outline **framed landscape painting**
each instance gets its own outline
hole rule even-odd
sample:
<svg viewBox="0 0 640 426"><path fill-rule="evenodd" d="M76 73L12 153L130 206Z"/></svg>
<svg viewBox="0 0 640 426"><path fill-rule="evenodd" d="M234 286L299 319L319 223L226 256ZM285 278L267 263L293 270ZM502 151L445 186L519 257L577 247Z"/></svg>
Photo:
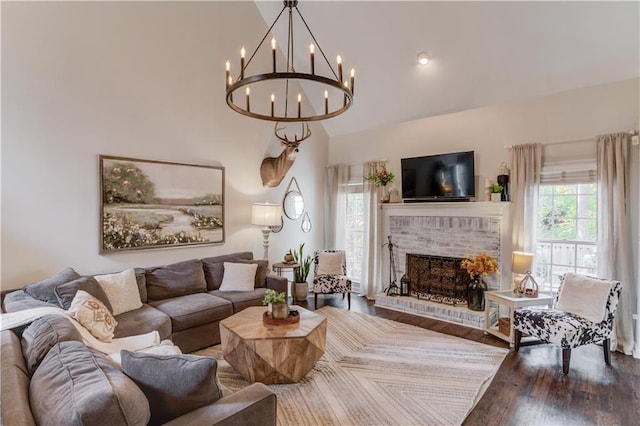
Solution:
<svg viewBox="0 0 640 426"><path fill-rule="evenodd" d="M224 224L224 167L186 164L99 155L100 175L100 213L101 217L100 252L176 247L206 244L221 244L225 241Z"/></svg>

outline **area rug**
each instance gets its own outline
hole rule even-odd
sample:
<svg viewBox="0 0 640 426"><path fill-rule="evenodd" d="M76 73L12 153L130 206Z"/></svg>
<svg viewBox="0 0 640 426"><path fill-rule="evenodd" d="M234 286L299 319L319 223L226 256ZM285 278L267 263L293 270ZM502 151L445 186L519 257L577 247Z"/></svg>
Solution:
<svg viewBox="0 0 640 426"><path fill-rule="evenodd" d="M305 378L300 383L268 386L278 395L278 425L457 425L462 423L492 379L508 351L494 347L388 320L332 307L323 307L315 312L328 318L327 343L325 353ZM221 383L233 391L249 385L222 357L219 345L195 352L218 359L218 373Z"/></svg>

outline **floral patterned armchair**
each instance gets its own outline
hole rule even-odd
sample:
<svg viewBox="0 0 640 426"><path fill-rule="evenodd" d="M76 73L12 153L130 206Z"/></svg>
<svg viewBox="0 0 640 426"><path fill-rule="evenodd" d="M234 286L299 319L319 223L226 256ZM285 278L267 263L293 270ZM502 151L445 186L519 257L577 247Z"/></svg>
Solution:
<svg viewBox="0 0 640 426"><path fill-rule="evenodd" d="M342 293L343 297L347 295L349 311L350 309L351 280L346 275L346 258L344 250L321 250L314 253L314 276L313 281L314 303L317 308L317 294L325 294Z"/></svg>
<svg viewBox="0 0 640 426"><path fill-rule="evenodd" d="M622 287L622 283L618 281L609 281L592 279L572 274L565 274L562 279L559 290L552 309L518 309L514 311L515 345L515 351L519 350L523 332L535 337L546 343L551 343L562 347L563 365L563 374L568 374L571 354L571 350L580 346L593 343L602 343L604 353L605 363L610 366L610 337L612 332L615 315ZM559 309L559 304L567 279L585 279L610 284L602 318L599 322L590 320L574 313Z"/></svg>

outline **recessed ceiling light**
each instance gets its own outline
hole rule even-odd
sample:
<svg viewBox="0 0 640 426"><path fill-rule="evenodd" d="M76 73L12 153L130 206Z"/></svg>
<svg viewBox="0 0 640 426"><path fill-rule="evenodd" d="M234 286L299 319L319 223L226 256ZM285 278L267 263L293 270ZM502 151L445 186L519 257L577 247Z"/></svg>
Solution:
<svg viewBox="0 0 640 426"><path fill-rule="evenodd" d="M418 63L422 65L425 65L429 63L431 59L430 58L427 54L426 52L420 52L417 56Z"/></svg>

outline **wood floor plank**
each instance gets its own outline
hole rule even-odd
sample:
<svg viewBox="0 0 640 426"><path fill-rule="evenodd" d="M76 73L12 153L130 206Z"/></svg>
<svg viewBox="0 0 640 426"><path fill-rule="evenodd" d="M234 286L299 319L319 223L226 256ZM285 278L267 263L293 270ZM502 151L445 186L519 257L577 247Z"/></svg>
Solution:
<svg viewBox="0 0 640 426"><path fill-rule="evenodd" d="M640 360L615 352L611 354L611 366L606 366L601 346L589 345L572 350L570 375L563 375L561 349L551 345L532 345L522 347L518 353L512 351L506 357L488 389L465 421L464 425L630 425L640 425ZM485 335L483 331L450 323L375 307L374 302L362 297L352 296L351 310L416 326L454 336L499 347L509 348L507 343L490 335ZM340 296L322 295L318 297L318 308L328 305L346 309L347 304ZM296 303L313 311L312 296L306 302Z"/></svg>

